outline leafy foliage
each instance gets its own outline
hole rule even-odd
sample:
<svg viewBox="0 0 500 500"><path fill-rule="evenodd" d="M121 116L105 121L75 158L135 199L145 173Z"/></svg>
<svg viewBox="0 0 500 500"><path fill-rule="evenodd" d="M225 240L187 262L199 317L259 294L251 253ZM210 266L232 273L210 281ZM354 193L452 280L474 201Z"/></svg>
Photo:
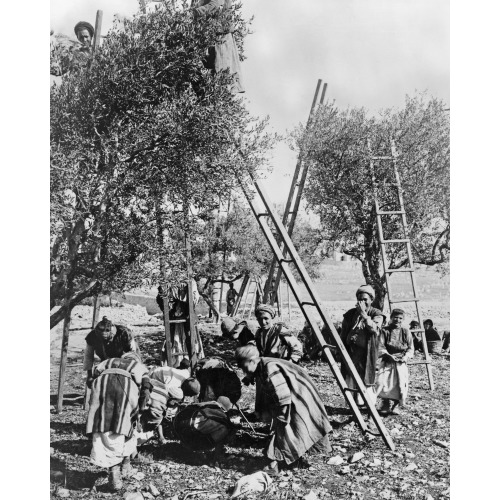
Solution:
<svg viewBox="0 0 500 500"><path fill-rule="evenodd" d="M58 301L72 298L70 306L102 289L120 290L160 281L158 261L171 271L166 279L179 280L185 257L171 241L182 241L180 234L191 234L200 216L217 205L220 197L226 197L239 180L244 181L265 165L267 151L275 139L265 133L265 121L257 121L250 117L241 99L230 93L229 86L232 76L225 72L214 74L204 69L202 60L207 47L216 44L229 23L240 33L241 43L248 30L237 5L228 18L194 19L190 12L176 8L173 3L164 2L162 8L116 24L88 65L65 76L61 85L51 87L51 308ZM237 156L235 138L245 135L249 138L245 163ZM60 312L51 322L52 326L62 317Z"/></svg>
<svg viewBox="0 0 500 500"><path fill-rule="evenodd" d="M307 132L302 126L296 129L293 136L295 146L305 153L310 164L310 172L305 192L309 207L320 216L326 238L341 251L360 260L366 280L374 286L377 292L377 304L382 305L386 292L379 245L374 204L374 187L367 143L370 139L372 154L379 156L391 155L391 139L395 140L398 157L397 164L402 187L410 237L415 262L428 265L446 265L449 258L450 219L449 208L449 118L443 102L422 94L406 98L406 105L402 110L386 109L377 116L370 116L365 108L355 108L341 111L332 104L323 105L317 112L311 127ZM381 211L399 210L397 192L393 185L395 179L391 160L375 162L374 169ZM399 268L408 264L404 245L387 245L389 268ZM383 216L384 235L386 239L402 238L400 215Z"/></svg>

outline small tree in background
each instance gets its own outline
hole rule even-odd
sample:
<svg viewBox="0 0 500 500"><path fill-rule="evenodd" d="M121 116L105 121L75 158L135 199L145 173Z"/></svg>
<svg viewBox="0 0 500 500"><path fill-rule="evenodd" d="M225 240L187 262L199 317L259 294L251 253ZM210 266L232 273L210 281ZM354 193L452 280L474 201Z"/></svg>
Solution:
<svg viewBox="0 0 500 500"><path fill-rule="evenodd" d="M369 138L375 155L390 155L390 140L395 139L398 155L398 168L404 193L404 200L415 263L446 268L449 258L450 240L449 187L450 178L449 117L444 102L423 94L407 98L402 110L388 109L375 116L370 116L364 108L355 108L342 111L330 104L320 107L308 132L300 125L293 134L294 145L305 153L311 163L305 193L308 205L320 218L325 237L339 246L339 250L358 259L367 282L373 285L377 294L375 304L379 307L383 306L386 290L377 231L373 186L367 144ZM394 180L391 162L375 164L381 210L396 210L397 193L390 185ZM387 245L389 268L400 268L408 264L404 245ZM402 237L397 216L384 216L384 238L397 239Z"/></svg>
<svg viewBox="0 0 500 500"><path fill-rule="evenodd" d="M195 20L190 12L179 10L170 2L165 2L162 10L123 21L112 29L88 65L73 71L63 78L62 84L51 89L51 307L63 300L63 306L51 315L51 328L61 320L66 312L84 299L103 290L122 290L164 281L167 267L171 271L166 278L176 281L183 279L185 255L169 242L179 238L175 231L191 235L199 214L214 207L220 196L227 196L239 179L247 179L265 164L266 155L274 140L265 133L265 123L252 120L240 99L228 91L232 76L224 72L213 75L203 68L202 59L208 46L214 45L231 24L242 52L242 42L248 30L236 6L228 17ZM237 161L234 137L249 136L246 162ZM165 269L159 270L160 260Z"/></svg>

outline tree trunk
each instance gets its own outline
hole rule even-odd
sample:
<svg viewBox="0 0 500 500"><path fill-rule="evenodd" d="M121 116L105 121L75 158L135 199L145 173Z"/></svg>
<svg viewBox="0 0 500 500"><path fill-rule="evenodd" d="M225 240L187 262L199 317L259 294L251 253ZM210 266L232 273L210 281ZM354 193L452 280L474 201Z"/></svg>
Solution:
<svg viewBox="0 0 500 500"><path fill-rule="evenodd" d="M63 320L66 315L66 311L69 309L71 310L83 300L88 297L95 295L99 290L102 283L98 280L93 280L87 287L80 291L75 294L56 311L51 315L50 320L50 329L54 328L59 322Z"/></svg>

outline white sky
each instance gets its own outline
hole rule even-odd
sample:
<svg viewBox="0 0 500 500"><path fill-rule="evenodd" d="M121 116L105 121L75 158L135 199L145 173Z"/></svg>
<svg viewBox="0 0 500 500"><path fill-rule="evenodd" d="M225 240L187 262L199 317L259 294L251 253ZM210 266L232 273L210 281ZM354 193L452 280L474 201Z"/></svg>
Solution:
<svg viewBox="0 0 500 500"><path fill-rule="evenodd" d="M243 0L243 11L246 18L255 16L251 34L246 41L246 60L242 66L249 109L255 116L269 115L273 129L283 134L307 117L318 78L328 83L327 99L335 99L338 106L364 106L372 110L403 105L405 94L412 94L416 90L428 90L430 94L449 102L449 16L449 0ZM80 19L94 23L97 9L104 10L103 35L111 25L114 14L131 15L138 10L138 0L51 0L50 29L73 36L73 27ZM275 149L273 162L274 170L266 182L269 193L274 202L283 202L287 197L296 158L284 143Z"/></svg>

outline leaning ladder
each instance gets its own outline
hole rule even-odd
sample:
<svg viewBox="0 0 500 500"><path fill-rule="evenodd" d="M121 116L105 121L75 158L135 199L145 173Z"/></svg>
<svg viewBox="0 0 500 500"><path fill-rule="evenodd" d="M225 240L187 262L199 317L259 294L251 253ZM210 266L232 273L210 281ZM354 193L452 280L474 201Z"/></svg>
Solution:
<svg viewBox="0 0 500 500"><path fill-rule="evenodd" d="M308 162L304 160L302 154L300 154L296 164L295 170L286 204L282 221L287 230L288 235L292 235L299 208L300 203L307 176L309 166ZM263 302L272 304L276 301L278 288L282 275L281 269L277 265L277 259L273 258L267 280L265 284ZM306 129L310 127L318 96L322 81L319 78L316 88L309 114ZM328 83L324 83L319 104L323 104L324 99ZM286 249L280 244L285 256L286 258Z"/></svg>
<svg viewBox="0 0 500 500"><path fill-rule="evenodd" d="M259 180L252 178L253 188L248 184L240 180L240 184L252 210L267 240L305 318L309 322L320 345L325 354L329 366L350 407L359 426L364 434L380 435L389 449L394 450L395 446L375 407L375 403L370 398L362 380L358 373L343 344L338 333L325 309L322 305L316 292L313 288L312 282L297 252L285 227L273 207ZM368 408L369 413L379 431L379 434L370 430L361 413L354 399L353 393L359 393ZM354 379L357 389L349 389L331 352L334 347L338 349L343 363L351 377ZM332 332L336 345L335 347L326 343L314 317L315 312L319 314L323 322ZM291 271L289 264L293 264L305 287L306 291L305 297L301 296L298 285ZM276 229L277 235L282 243L282 250L268 223L266 218L270 218ZM244 157L243 153L239 153Z"/></svg>
<svg viewBox="0 0 500 500"><path fill-rule="evenodd" d="M408 303L413 302L415 306L419 325L422 325L419 305L419 301L416 291L415 270L404 203L403 196L403 192L397 166L397 153L394 140L391 140L391 156L375 156L372 154L370 141L368 141L368 148L370 156L370 167L372 175L372 180L374 192L374 199L378 232L389 305L389 310L392 311L393 304ZM385 211L380 209L378 190L378 185L375 174L375 162L382 162L385 161L391 161L395 179L395 183L389 183L389 186L397 189L397 200L394 202L395 206L395 210L389 210ZM411 298L396 300L391 299L392 295L389 276L393 273L409 273L411 281L412 291L413 294ZM389 268L387 257L386 245L391 244L405 244L408 262L409 267L405 267L394 269ZM394 215L400 216L401 220L403 239L385 239L383 230L382 217ZM434 390L434 384L431 363L431 359L428 352L425 334L425 330L420 328L412 331L422 333L422 344L425 360L407 363L410 365L425 364L431 392Z"/></svg>

